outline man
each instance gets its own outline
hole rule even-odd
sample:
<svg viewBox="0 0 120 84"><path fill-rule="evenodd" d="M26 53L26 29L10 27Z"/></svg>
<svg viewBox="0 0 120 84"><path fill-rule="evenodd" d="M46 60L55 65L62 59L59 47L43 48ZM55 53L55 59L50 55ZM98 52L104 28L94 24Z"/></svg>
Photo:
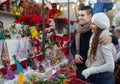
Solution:
<svg viewBox="0 0 120 84"><path fill-rule="evenodd" d="M74 56L77 69L76 70L76 76L78 79L82 79L83 80L84 78L81 74L84 69L86 68L85 66L85 62L87 58L87 55L89 47L89 41L92 34L90 27L90 23L92 16L92 8L88 6L86 6L82 7L79 11L79 22L77 26L77 28L75 32L74 36L71 43L70 49L73 56ZM118 43L117 38L116 39L113 35L111 39L111 37L112 36L104 36L100 38L100 43L105 44L110 43L112 39L114 42L112 43L116 44Z"/></svg>

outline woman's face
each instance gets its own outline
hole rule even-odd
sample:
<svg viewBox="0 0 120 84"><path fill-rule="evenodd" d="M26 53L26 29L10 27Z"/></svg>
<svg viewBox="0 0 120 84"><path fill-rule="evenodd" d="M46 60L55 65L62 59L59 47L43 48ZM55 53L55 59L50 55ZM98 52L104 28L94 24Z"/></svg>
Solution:
<svg viewBox="0 0 120 84"><path fill-rule="evenodd" d="M92 33L97 33L97 25L95 23L91 22L90 26L92 31Z"/></svg>

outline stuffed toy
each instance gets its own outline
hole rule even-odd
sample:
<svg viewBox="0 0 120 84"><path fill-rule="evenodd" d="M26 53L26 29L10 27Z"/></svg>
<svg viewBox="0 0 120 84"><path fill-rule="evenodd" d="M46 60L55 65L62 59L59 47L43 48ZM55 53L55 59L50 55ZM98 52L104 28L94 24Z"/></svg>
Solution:
<svg viewBox="0 0 120 84"><path fill-rule="evenodd" d="M34 26L30 27L30 29L31 37L35 39L39 39L39 35L38 37L39 33L40 32L38 32L36 27Z"/></svg>
<svg viewBox="0 0 120 84"><path fill-rule="evenodd" d="M24 70L16 56L17 55L13 55L13 56L15 63L16 67L17 65L17 73L25 72L24 71Z"/></svg>

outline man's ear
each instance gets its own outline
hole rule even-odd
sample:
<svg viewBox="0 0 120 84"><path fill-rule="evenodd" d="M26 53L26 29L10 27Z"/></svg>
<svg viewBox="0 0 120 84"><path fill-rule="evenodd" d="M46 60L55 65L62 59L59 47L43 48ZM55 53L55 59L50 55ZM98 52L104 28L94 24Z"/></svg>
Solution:
<svg viewBox="0 0 120 84"><path fill-rule="evenodd" d="M92 14L89 14L88 17L90 20L91 22Z"/></svg>
<svg viewBox="0 0 120 84"><path fill-rule="evenodd" d="M93 15L91 14L89 14L89 16L91 19Z"/></svg>

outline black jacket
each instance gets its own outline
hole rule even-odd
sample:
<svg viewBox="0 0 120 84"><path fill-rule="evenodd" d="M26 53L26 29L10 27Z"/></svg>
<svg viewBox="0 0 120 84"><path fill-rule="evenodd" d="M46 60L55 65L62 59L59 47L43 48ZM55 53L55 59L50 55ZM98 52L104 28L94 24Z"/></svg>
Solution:
<svg viewBox="0 0 120 84"><path fill-rule="evenodd" d="M81 34L80 39L80 48L79 53L83 58L83 59L85 62L87 58L87 54L89 47L89 41L92 34L91 30L88 31L88 32ZM71 43L70 49L73 56L75 56L75 54L77 54L76 50L75 39L75 33ZM76 34L76 31L75 32Z"/></svg>
<svg viewBox="0 0 120 84"><path fill-rule="evenodd" d="M80 48L79 53L82 57L83 58L83 62L85 62L87 58L87 55L89 47L89 41L92 34L91 30L88 31L88 32L81 34L80 39ZM72 41L70 47L71 52L74 57L76 53L77 54L78 54L76 50L75 40L75 36L76 30L72 39ZM111 35L113 44L116 45L118 44L118 39L113 35Z"/></svg>

